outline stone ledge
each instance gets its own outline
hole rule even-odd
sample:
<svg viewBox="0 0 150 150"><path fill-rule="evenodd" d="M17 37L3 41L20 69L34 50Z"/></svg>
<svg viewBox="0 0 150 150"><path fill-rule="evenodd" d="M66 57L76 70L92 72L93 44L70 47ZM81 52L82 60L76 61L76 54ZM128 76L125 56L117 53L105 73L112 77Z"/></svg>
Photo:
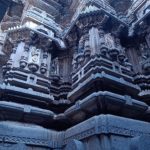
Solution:
<svg viewBox="0 0 150 150"><path fill-rule="evenodd" d="M42 127L32 124L19 123L17 122L4 121L0 122L0 141L6 143L23 143L29 145L39 146L53 148L57 148L62 146L63 132L58 132L51 130L46 129Z"/></svg>
<svg viewBox="0 0 150 150"><path fill-rule="evenodd" d="M114 114L118 112L120 116L128 117L132 118L136 117L138 118L142 116L140 115L143 115L147 114L146 110L147 111L149 106L145 103L137 100L127 95L122 96L122 95L111 93L113 92L104 91L100 91L92 94L83 99L78 101L71 107L64 112L65 116L70 119L71 123L72 122L78 123L90 117L87 115L91 114L93 116L99 114L101 114L107 112L111 112L111 114ZM138 116L139 114L139 117L136 116Z"/></svg>
<svg viewBox="0 0 150 150"><path fill-rule="evenodd" d="M53 130L49 130L36 125L6 121L1 121L0 124L0 141L5 143L9 143L16 144L22 143L26 145L40 146L50 148L55 148L62 149L62 147L70 142L70 141L75 140L79 140L84 141L84 139L86 139L96 135L100 135L111 136L109 135L117 136L125 138L130 138L131 140L131 148L136 147L138 147L134 144L138 142L135 141L139 141L139 137L144 142L146 141L141 137L149 137L150 135L150 124L146 122L139 121L111 115L100 115L94 117L75 126L65 131L59 132ZM146 142L148 141L147 139Z"/></svg>
<svg viewBox="0 0 150 150"><path fill-rule="evenodd" d="M144 122L126 118L109 115L101 115L92 118L77 125L69 129L65 132L65 135L64 144L69 143L67 142L73 139L80 140L87 138L96 134L100 135L101 134L114 134L116 135L130 137L130 138L143 135L147 135L150 136L150 123Z"/></svg>

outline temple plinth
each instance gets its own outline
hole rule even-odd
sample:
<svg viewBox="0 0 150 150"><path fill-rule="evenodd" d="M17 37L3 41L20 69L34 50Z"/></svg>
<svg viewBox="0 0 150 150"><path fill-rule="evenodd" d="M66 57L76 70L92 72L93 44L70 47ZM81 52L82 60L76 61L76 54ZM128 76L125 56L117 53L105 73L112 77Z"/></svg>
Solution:
<svg viewBox="0 0 150 150"><path fill-rule="evenodd" d="M117 0L34 0L10 0L7 2L2 1L2 6L7 6L7 10L0 24L0 149L5 150L72 150L149 150L150 148L150 58L150 2L147 0L127 0L123 1Z"/></svg>

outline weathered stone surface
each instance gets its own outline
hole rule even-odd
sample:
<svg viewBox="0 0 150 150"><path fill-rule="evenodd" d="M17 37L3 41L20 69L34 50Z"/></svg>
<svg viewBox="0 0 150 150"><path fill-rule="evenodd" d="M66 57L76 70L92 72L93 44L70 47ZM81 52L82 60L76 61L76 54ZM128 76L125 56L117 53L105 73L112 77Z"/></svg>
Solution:
<svg viewBox="0 0 150 150"><path fill-rule="evenodd" d="M65 149L66 150L71 150L69 149L76 150L84 150L84 146L82 142L75 140L71 140L67 145Z"/></svg>
<svg viewBox="0 0 150 150"><path fill-rule="evenodd" d="M146 0L59 0L8 0L10 1L1 0L0 4L7 5L8 8L0 24L0 128L0 149L5 150L90 150L146 150L150 149L150 81L150 1Z"/></svg>
<svg viewBox="0 0 150 150"><path fill-rule="evenodd" d="M146 150L150 149L150 144L149 139L150 141L150 136L139 136L137 137L132 139L131 148L131 150L137 149L138 150L142 150L140 149L145 150Z"/></svg>
<svg viewBox="0 0 150 150"><path fill-rule="evenodd" d="M0 123L0 140L2 143L0 146L1 148L10 147L14 149L20 148L21 150L25 148L29 148L46 150L51 149L57 149L61 150L62 149L67 150L71 149L78 150L90 150L92 146L94 150L102 149L103 150L107 149L111 150L112 149L121 150L121 149L125 150L140 149L138 150L149 148L149 143L150 129L149 123L144 122L125 118L108 115L101 115L92 118L77 125L63 132L50 130L31 124L20 123L8 121L4 121ZM124 144L126 145L124 148Z"/></svg>

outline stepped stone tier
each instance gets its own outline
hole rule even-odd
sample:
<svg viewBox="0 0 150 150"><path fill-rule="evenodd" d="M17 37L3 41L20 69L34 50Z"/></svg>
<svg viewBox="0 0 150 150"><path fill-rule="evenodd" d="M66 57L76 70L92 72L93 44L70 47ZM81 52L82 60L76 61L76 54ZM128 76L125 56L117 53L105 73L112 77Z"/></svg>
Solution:
<svg viewBox="0 0 150 150"><path fill-rule="evenodd" d="M3 18L0 24L0 150L150 150L150 0L11 0L7 1L1 0L0 6L5 6Z"/></svg>

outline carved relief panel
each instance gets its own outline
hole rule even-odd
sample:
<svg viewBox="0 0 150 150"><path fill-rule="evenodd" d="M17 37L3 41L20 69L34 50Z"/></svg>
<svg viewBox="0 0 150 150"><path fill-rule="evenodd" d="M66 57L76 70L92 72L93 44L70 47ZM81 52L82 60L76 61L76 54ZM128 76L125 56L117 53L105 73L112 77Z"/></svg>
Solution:
<svg viewBox="0 0 150 150"><path fill-rule="evenodd" d="M36 47L32 46L30 47L29 58L28 63L29 71L30 69L33 73L34 72L38 71L41 61L40 62L41 53L41 49L37 49Z"/></svg>
<svg viewBox="0 0 150 150"><path fill-rule="evenodd" d="M140 45L140 49L139 47L140 51L140 53L141 57L140 55L141 61L142 68L144 72L149 72L150 70L150 48L149 48L147 43L145 42L141 44Z"/></svg>
<svg viewBox="0 0 150 150"><path fill-rule="evenodd" d="M52 59L50 73L52 75L59 75L59 61L57 56L56 58Z"/></svg>

